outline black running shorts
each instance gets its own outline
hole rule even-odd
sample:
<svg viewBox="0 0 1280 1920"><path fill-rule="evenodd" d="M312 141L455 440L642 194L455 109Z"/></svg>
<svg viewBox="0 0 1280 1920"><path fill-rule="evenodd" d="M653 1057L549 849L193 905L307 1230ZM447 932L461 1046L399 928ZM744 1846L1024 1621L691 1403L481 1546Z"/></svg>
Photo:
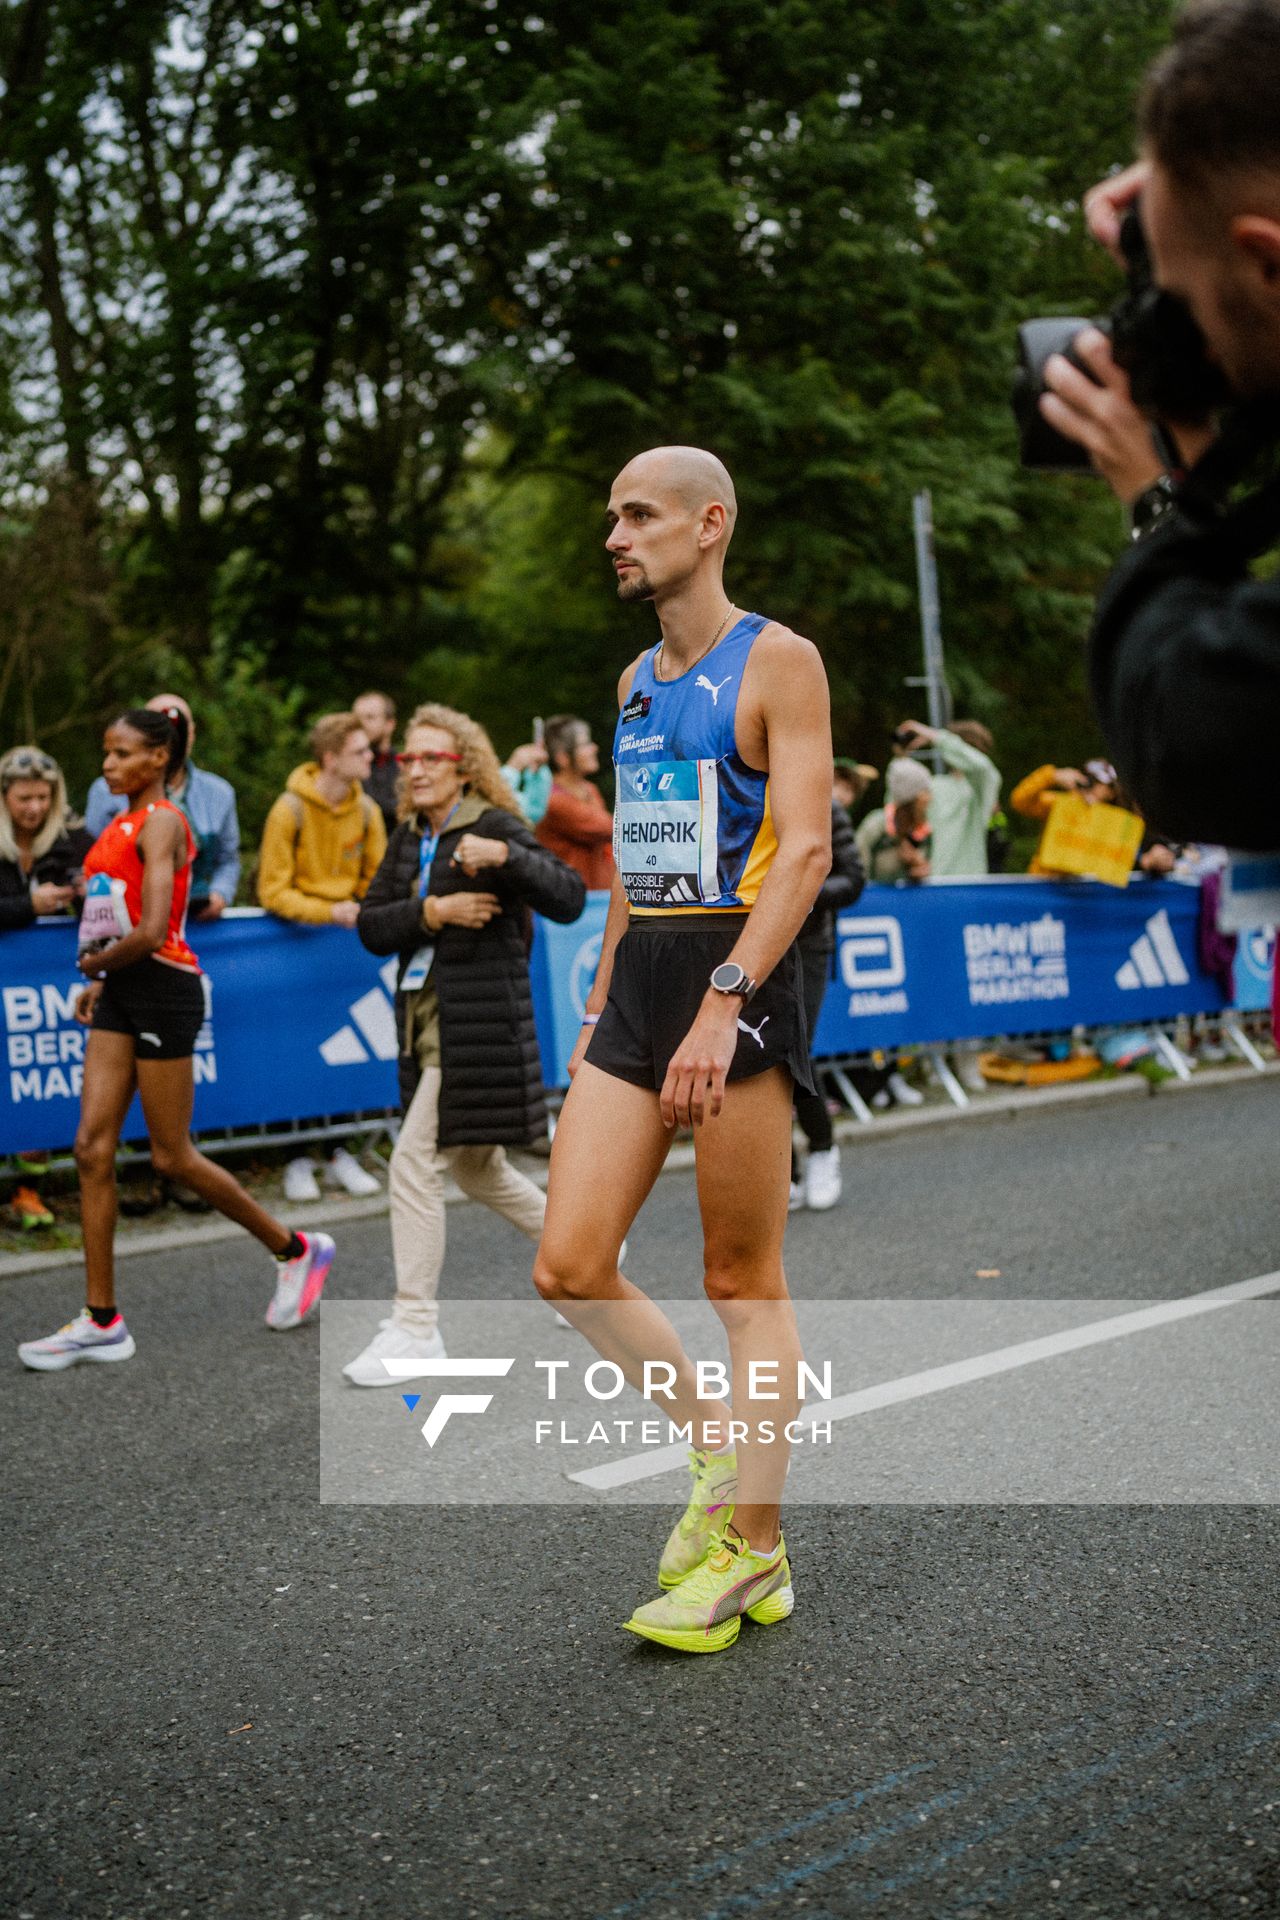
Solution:
<svg viewBox="0 0 1280 1920"><path fill-rule="evenodd" d="M744 917L690 912L673 925L673 917L633 917L616 950L607 1004L592 1032L585 1059L603 1071L637 1086L660 1091L671 1059L690 1030L706 992L711 971L730 955L741 934ZM801 971L797 947L792 946L738 1017L738 1046L726 1077L731 1084L780 1065L788 1069L797 1087L813 1092Z"/></svg>
<svg viewBox="0 0 1280 1920"><path fill-rule="evenodd" d="M126 1034L135 1041L135 1053L140 1060L168 1060L192 1057L198 1034L208 1015L207 979L147 957L118 972L107 975L93 1016L93 1030Z"/></svg>

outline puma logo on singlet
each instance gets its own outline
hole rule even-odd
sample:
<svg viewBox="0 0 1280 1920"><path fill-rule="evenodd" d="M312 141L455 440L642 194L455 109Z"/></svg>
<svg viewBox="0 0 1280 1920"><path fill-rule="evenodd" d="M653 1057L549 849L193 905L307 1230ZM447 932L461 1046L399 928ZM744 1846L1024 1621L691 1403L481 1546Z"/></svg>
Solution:
<svg viewBox="0 0 1280 1920"><path fill-rule="evenodd" d="M699 674L695 683L697 687L702 688L711 693L713 700L713 705L718 707L718 693L724 685L728 684L732 676L727 676L719 683L713 684L705 674Z"/></svg>
<svg viewBox="0 0 1280 1920"><path fill-rule="evenodd" d="M758 1028L753 1028L739 1016L736 1024L739 1030L753 1038L762 1051L764 1047L762 1035L763 1026L768 1023L770 1016L766 1015L761 1020Z"/></svg>

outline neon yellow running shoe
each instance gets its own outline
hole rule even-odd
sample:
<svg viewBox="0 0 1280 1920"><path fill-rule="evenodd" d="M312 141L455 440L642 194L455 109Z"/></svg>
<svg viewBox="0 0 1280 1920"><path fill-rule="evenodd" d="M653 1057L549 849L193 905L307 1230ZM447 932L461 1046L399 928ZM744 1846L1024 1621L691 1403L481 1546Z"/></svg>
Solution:
<svg viewBox="0 0 1280 1920"><path fill-rule="evenodd" d="M714 1653L729 1647L739 1635L743 1613L757 1624L770 1625L786 1619L795 1607L791 1573L782 1537L771 1553L762 1555L751 1550L735 1529L728 1527L713 1545L705 1560L673 1591L637 1609L624 1627L640 1636L681 1652Z"/></svg>
<svg viewBox="0 0 1280 1920"><path fill-rule="evenodd" d="M686 1511L669 1536L659 1561L658 1582L665 1590L677 1585L701 1563L732 1516L737 1487L736 1453L716 1454L691 1448L689 1458L693 1476L692 1492Z"/></svg>

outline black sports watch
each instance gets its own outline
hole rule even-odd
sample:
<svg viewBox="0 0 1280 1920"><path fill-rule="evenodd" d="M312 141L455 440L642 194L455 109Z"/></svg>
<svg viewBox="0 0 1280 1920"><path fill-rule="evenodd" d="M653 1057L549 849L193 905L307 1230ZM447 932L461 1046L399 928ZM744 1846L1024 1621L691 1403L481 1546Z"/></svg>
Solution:
<svg viewBox="0 0 1280 1920"><path fill-rule="evenodd" d="M756 984L740 964L726 960L713 969L710 975L710 985L717 993L727 996L740 996L745 1007L756 991Z"/></svg>
<svg viewBox="0 0 1280 1920"><path fill-rule="evenodd" d="M1149 534L1177 505L1176 484L1172 475L1166 472L1135 498L1130 507L1131 540L1139 541Z"/></svg>

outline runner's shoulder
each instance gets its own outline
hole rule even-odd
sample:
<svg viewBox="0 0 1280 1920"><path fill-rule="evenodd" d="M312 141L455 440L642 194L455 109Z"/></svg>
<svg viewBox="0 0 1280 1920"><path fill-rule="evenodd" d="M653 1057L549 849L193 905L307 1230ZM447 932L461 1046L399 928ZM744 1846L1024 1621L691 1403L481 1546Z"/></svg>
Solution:
<svg viewBox="0 0 1280 1920"><path fill-rule="evenodd" d="M650 650L646 648L629 664L620 677L618 685L618 704L620 709L625 705L630 696L631 690L636 674Z"/></svg>
<svg viewBox="0 0 1280 1920"><path fill-rule="evenodd" d="M778 621L770 620L760 631L753 646L750 658L755 675L764 686L782 685L798 674L803 684L817 677L825 678L825 668L821 654L814 642Z"/></svg>
<svg viewBox="0 0 1280 1920"><path fill-rule="evenodd" d="M186 842L186 822L180 811L174 806L157 806L149 811L138 832L139 843L145 838L152 846L164 847L166 837L175 847Z"/></svg>

